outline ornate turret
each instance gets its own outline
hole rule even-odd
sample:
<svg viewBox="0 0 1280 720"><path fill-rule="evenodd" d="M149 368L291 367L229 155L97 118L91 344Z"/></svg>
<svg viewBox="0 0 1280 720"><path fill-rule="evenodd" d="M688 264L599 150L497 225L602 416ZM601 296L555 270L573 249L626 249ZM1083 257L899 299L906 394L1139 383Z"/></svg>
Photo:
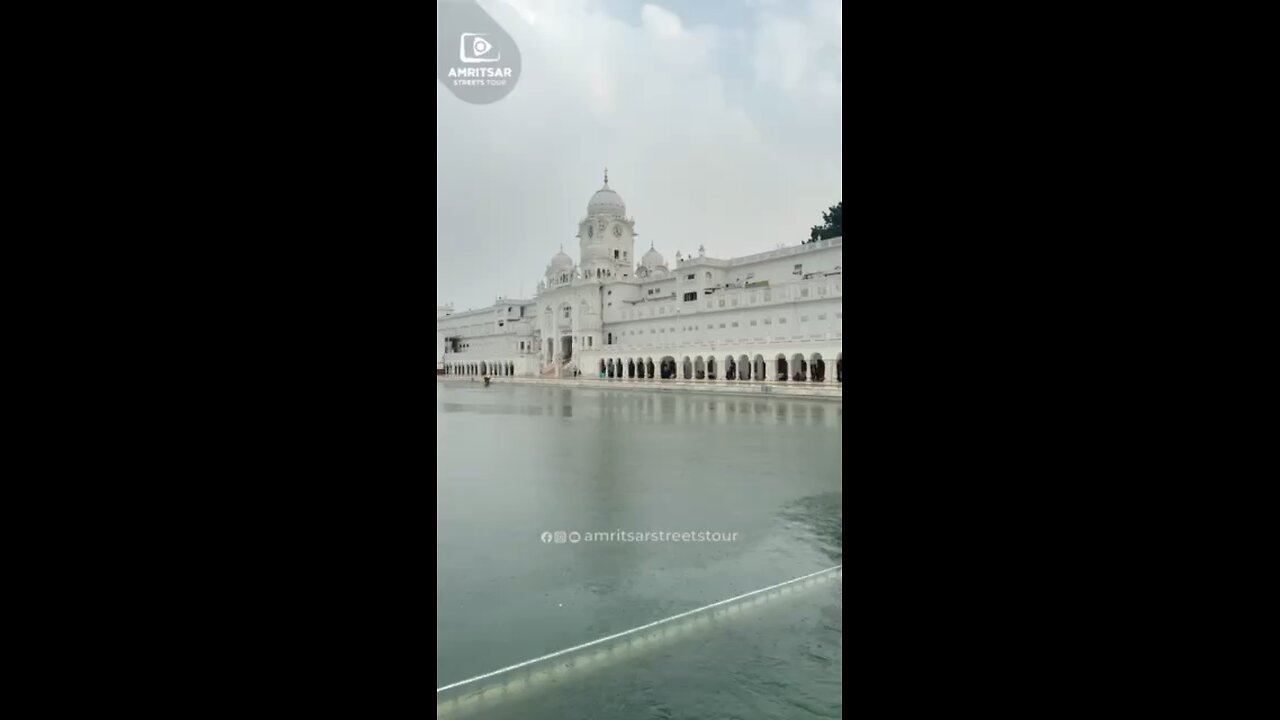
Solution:
<svg viewBox="0 0 1280 720"><path fill-rule="evenodd" d="M636 259L633 252L634 244L634 222L626 216L626 207L621 197L610 187L606 167L603 187L593 194L588 203L587 215L580 223L577 236L580 243L580 260L584 279L603 281L628 277L634 272Z"/></svg>

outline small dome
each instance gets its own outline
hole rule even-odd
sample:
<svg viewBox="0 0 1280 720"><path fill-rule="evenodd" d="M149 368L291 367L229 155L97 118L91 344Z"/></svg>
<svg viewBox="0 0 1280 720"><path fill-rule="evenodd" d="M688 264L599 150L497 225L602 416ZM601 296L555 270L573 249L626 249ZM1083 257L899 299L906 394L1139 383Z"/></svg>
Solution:
<svg viewBox="0 0 1280 720"><path fill-rule="evenodd" d="M651 246L650 250L645 253L641 261L642 266L650 268L665 267L665 261L662 255Z"/></svg>
<svg viewBox="0 0 1280 720"><path fill-rule="evenodd" d="M553 271L566 271L573 269L573 262L571 258L561 250L551 260L550 266Z"/></svg>
<svg viewBox="0 0 1280 720"><path fill-rule="evenodd" d="M593 195L588 204L588 215L610 215L625 216L625 204L620 196L608 186L607 171L606 169L603 187Z"/></svg>

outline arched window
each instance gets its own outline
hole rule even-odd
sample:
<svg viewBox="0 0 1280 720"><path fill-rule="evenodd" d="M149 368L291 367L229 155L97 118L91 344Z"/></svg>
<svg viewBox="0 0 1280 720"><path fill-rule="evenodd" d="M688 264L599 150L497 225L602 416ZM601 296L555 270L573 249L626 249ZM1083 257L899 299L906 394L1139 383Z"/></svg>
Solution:
<svg viewBox="0 0 1280 720"><path fill-rule="evenodd" d="M706 271L706 278L707 280L711 280L712 278L712 273L708 271L707 273Z"/></svg>
<svg viewBox="0 0 1280 720"><path fill-rule="evenodd" d="M566 305L563 311L563 316L566 320L570 318L571 308Z"/></svg>

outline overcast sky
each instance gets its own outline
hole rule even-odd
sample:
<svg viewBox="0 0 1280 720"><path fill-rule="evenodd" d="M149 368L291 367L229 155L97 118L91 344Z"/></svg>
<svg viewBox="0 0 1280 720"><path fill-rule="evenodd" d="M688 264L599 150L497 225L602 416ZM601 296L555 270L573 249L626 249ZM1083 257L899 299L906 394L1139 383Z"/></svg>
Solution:
<svg viewBox="0 0 1280 720"><path fill-rule="evenodd" d="M579 261L576 228L608 165L610 184L623 198L638 230L637 257L652 243L672 263L677 249L688 255L704 243L708 256L732 257L802 242L827 208L842 199L842 15L839 1L692 0L646 3L623 0L479 0L482 7L515 39L522 57L522 72L513 93L491 105L475 105L458 100L437 81L437 301L461 310L485 306L501 295L531 297L551 257L560 248Z"/></svg>

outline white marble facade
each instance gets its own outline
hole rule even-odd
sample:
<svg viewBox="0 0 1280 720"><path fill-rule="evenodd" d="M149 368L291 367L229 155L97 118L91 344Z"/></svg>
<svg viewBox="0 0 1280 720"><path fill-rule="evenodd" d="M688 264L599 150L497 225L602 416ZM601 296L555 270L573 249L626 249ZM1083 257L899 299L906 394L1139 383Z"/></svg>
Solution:
<svg viewBox="0 0 1280 720"><path fill-rule="evenodd" d="M533 299L498 298L491 307L461 313L437 305L437 370L446 374L506 376L637 378L707 380L837 382L842 381L842 237L735 258L711 258L700 245L697 256L677 254L670 265L652 243L636 258L636 224L605 174L604 186L589 199L586 216L578 222L579 262L560 250L551 258Z"/></svg>

